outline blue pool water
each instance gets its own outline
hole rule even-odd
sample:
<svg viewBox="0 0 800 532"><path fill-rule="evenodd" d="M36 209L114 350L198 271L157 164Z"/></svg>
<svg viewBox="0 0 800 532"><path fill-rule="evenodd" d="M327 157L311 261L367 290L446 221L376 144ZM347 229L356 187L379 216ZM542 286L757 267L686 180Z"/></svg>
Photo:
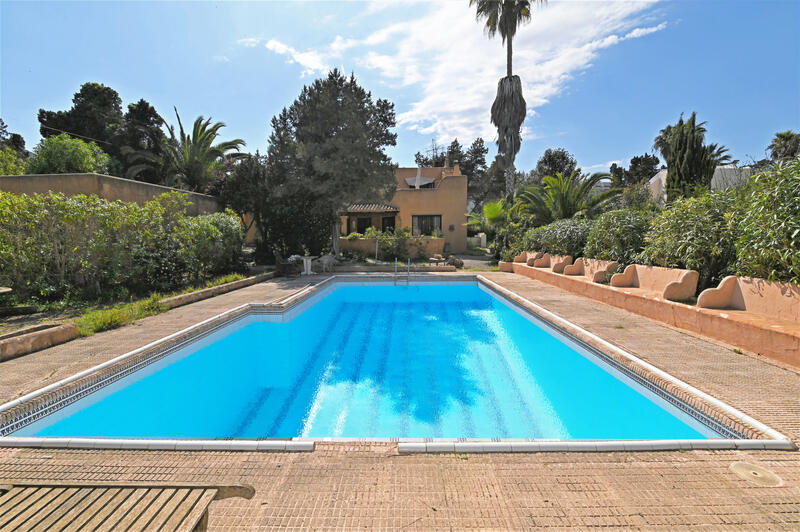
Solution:
<svg viewBox="0 0 800 532"><path fill-rule="evenodd" d="M266 317L250 316L17 432L15 435L87 437L204 438L315 437L389 437L623 439L717 438L717 434L619 374L607 371L595 357L555 337L521 313L473 284L420 286L339 286L287 322L269 322Z"/></svg>

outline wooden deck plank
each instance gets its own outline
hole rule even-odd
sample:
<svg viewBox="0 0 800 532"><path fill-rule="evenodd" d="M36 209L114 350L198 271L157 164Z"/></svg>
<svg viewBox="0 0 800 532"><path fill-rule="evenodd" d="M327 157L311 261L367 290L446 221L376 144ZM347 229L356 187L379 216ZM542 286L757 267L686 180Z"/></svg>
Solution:
<svg viewBox="0 0 800 532"><path fill-rule="evenodd" d="M88 506L78 515L74 517L68 525L64 528L64 532L73 532L82 529L85 523L92 519L96 513L100 511L114 499L120 492L120 488L108 488Z"/></svg>
<svg viewBox="0 0 800 532"><path fill-rule="evenodd" d="M78 488L63 488L63 491L52 500L50 501L48 505L39 512L30 518L25 524L25 529L34 529L40 522L44 520L57 508L63 503L73 496L78 492Z"/></svg>
<svg viewBox="0 0 800 532"><path fill-rule="evenodd" d="M89 488L81 488L76 490L74 494L62 502L57 506L53 506L52 512L44 519L35 525L31 530L42 531L48 531L52 529L54 523L58 521L62 516L68 512L86 498L92 490Z"/></svg>
<svg viewBox="0 0 800 532"><path fill-rule="evenodd" d="M105 520L97 525L97 529L110 530L115 529L117 525L132 509L136 507L143 498L148 497L154 498L156 496L149 489L142 487L131 492L128 496L111 514L107 516Z"/></svg>
<svg viewBox="0 0 800 532"><path fill-rule="evenodd" d="M20 499L16 505L0 512L0 529L11 527L6 527L6 523L15 519L20 514L25 512L29 508L37 503L41 498L46 496L53 488L40 488L30 493L25 497Z"/></svg>
<svg viewBox="0 0 800 532"><path fill-rule="evenodd" d="M90 489L90 491L79 503L75 505L51 526L52 529L58 530L62 530L68 526L89 507L100 497L104 495L108 491L104 488L99 489Z"/></svg>
<svg viewBox="0 0 800 532"><path fill-rule="evenodd" d="M28 487L15 487L0 497L0 515L2 515L9 511L15 506L21 502L27 497L34 492L36 488Z"/></svg>
<svg viewBox="0 0 800 532"><path fill-rule="evenodd" d="M158 490L154 490L147 488L142 488L140 494L136 497L132 496L127 500L102 524L101 528L104 529L114 530L123 529L122 524L122 520L136 519L140 514L146 510L158 494Z"/></svg>
<svg viewBox="0 0 800 532"><path fill-rule="evenodd" d="M216 493L210 490L205 492L197 502L190 512L180 524L175 528L176 532L192 532L197 524L203 517L206 513L210 504L216 497Z"/></svg>
<svg viewBox="0 0 800 532"><path fill-rule="evenodd" d="M83 526L83 530L94 530L101 526L108 517L112 514L130 497L134 494L136 490L130 489L120 488L116 495L111 499L101 508L97 510L94 514Z"/></svg>
<svg viewBox="0 0 800 532"><path fill-rule="evenodd" d="M176 490L168 488L164 489L159 489L150 490L157 494L156 496L144 511L135 515L130 514L122 521L118 525L120 529L140 531L144 529L150 521L158 512L163 504L164 504L175 494Z"/></svg>
<svg viewBox="0 0 800 532"><path fill-rule="evenodd" d="M167 503L162 506L158 512L144 528L145 531L157 531L162 530L163 525L177 508L182 505L186 498L193 490L185 488L176 491L172 498Z"/></svg>
<svg viewBox="0 0 800 532"><path fill-rule="evenodd" d="M23 527L29 521L42 512L48 511L47 509L65 490L65 488L47 488L47 492L37 501L21 513L16 516L13 520L7 522L3 522L3 517L0 517L0 527L4 527L10 530L17 530ZM29 522L27 526L31 524Z"/></svg>
<svg viewBox="0 0 800 532"><path fill-rule="evenodd" d="M163 525L163 530L176 530L184 521L198 503L199 501L208 490L204 489L191 490L191 491L180 505L175 510L167 521Z"/></svg>

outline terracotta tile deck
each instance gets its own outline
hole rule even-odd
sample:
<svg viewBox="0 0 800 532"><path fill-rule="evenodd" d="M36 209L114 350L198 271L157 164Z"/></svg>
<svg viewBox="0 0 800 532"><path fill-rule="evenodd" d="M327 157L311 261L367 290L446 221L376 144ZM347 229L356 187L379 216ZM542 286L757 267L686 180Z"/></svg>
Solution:
<svg viewBox="0 0 800 532"><path fill-rule="evenodd" d="M540 527L614 527L626 529L668 528L800 530L800 452L699 451L643 453L589 453L397 455L395 444L318 444L314 453L272 453L39 450L0 449L0 479L29 478L43 479L189 481L202 479L253 484L257 490L253 500L232 499L211 504L210 525L213 530L285 528L306 529L518 529ZM515 275L496 273L487 277L753 416L800 442L800 377L797 370L786 369L620 310ZM245 302L273 300L305 284L303 280L275 280L173 310L118 330L103 333L0 364L0 402L16 397ZM768 488L737 477L728 467L739 460L767 467L783 479L782 486Z"/></svg>

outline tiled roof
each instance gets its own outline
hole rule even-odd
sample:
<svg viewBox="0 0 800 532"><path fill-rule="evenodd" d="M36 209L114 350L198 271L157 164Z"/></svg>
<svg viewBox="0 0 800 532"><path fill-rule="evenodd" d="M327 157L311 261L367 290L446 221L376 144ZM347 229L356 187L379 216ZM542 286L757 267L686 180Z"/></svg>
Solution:
<svg viewBox="0 0 800 532"><path fill-rule="evenodd" d="M366 213L376 213L399 212L399 208L387 203L356 203L351 205L347 208L347 212Z"/></svg>

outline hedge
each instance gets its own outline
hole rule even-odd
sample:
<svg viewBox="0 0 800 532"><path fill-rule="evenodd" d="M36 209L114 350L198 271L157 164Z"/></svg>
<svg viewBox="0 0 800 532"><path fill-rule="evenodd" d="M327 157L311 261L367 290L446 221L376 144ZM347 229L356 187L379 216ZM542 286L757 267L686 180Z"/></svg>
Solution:
<svg viewBox="0 0 800 532"><path fill-rule="evenodd" d="M538 251L562 255L570 255L574 257L582 256L592 225L591 221L579 218L557 220L550 224L532 229L525 233L524 244L525 250Z"/></svg>
<svg viewBox="0 0 800 532"><path fill-rule="evenodd" d="M70 197L57 193L22 195L0 192L0 285L13 287L16 298L49 301L66 299L111 300L158 291L167 291L204 281L214 276L242 269L243 232L238 218L231 212L190 217L185 212L189 203L185 194L175 192L164 194L142 206L130 203L112 202L94 196L80 195Z"/></svg>
<svg viewBox="0 0 800 532"><path fill-rule="evenodd" d="M743 201L742 214L739 225L739 237L737 243L737 269L740 274L760 277L778 281L787 281L800 284L800 157L790 162L776 165L768 170L753 177L748 192Z"/></svg>
<svg viewBox="0 0 800 532"><path fill-rule="evenodd" d="M735 211L736 203L735 192L710 192L702 196L679 199L662 210L652 221L652 227L646 238L646 244L640 257L645 264L667 267L693 269L699 271L698 291L715 285L726 275L733 273L733 267L736 257L735 247L737 228Z"/></svg>
<svg viewBox="0 0 800 532"><path fill-rule="evenodd" d="M586 257L603 260L616 261L623 266L635 263L645 244L645 238L650 228L650 223L654 215L654 211L635 208L629 208L606 212L598 217L589 233L585 251Z"/></svg>

